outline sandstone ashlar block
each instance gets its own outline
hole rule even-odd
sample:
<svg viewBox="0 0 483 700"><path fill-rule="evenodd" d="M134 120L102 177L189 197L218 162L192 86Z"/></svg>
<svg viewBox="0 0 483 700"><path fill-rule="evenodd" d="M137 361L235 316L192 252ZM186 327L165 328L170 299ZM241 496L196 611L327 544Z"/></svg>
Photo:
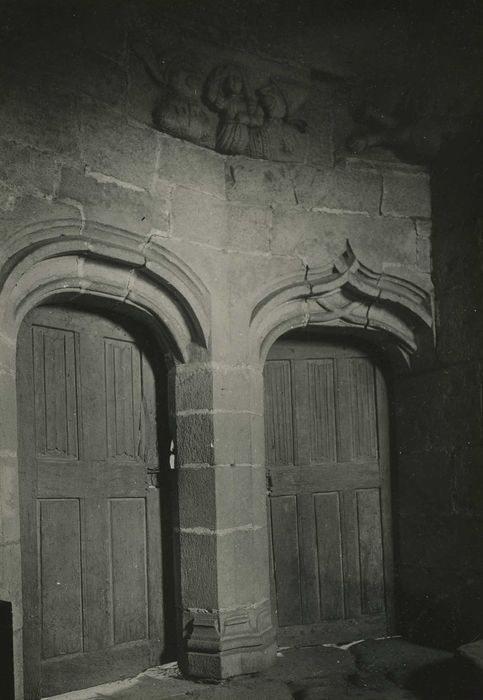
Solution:
<svg viewBox="0 0 483 700"><path fill-rule="evenodd" d="M413 222L408 219L391 217L339 214L311 211L307 211L299 207L289 208L277 207L274 212L274 221L271 236L271 250L273 254L301 257L309 267L328 266L346 250L347 240L361 262L376 272L382 271L383 263L400 263L406 265L416 265L416 235Z"/></svg>
<svg viewBox="0 0 483 700"><path fill-rule="evenodd" d="M0 407L2 418L0 421L0 452L9 451L15 453L17 449L17 426L16 403L16 380L14 372L0 365Z"/></svg>
<svg viewBox="0 0 483 700"><path fill-rule="evenodd" d="M298 203L304 208L311 209L333 210L339 213L363 213L375 215L379 214L382 189L382 178L380 173L376 171L370 171L352 170L341 167L322 170L311 168L299 168L294 171L295 189Z"/></svg>
<svg viewBox="0 0 483 700"><path fill-rule="evenodd" d="M152 228L166 232L169 225L169 211L170 205L168 196L163 197L151 197L146 191L131 187L120 186L114 182L105 181L70 168L62 168L60 185L58 194L59 198L77 201L81 204L86 219L135 232L145 238Z"/></svg>
<svg viewBox="0 0 483 700"><path fill-rule="evenodd" d="M0 179L12 186L18 187L25 191L40 192L47 195L52 195L59 179L59 167L51 153L46 153L18 143L0 140Z"/></svg>
<svg viewBox="0 0 483 700"><path fill-rule="evenodd" d="M216 482L218 468L207 465L202 466L185 466L175 470L175 476L177 487L178 512L179 528L184 529L204 528L214 531L218 525L218 498ZM226 494L225 499L230 498L230 494Z"/></svg>
<svg viewBox="0 0 483 700"><path fill-rule="evenodd" d="M21 629L22 625L22 586L21 569L20 542L0 544L0 599L10 602L12 604L13 618L13 627L14 631Z"/></svg>
<svg viewBox="0 0 483 700"><path fill-rule="evenodd" d="M235 466L226 466L214 467L216 476L215 486L216 490L216 520L215 527L219 530L228 530L234 528L253 526L255 516L252 492L253 469L252 465L237 465Z"/></svg>
<svg viewBox="0 0 483 700"><path fill-rule="evenodd" d="M16 454L17 453L2 449L0 451L0 542L4 544L20 541L19 500L18 465Z"/></svg>
<svg viewBox="0 0 483 700"><path fill-rule="evenodd" d="M430 273L432 268L431 257L431 242L429 238L418 236L416 241L417 263L419 268L424 271Z"/></svg>
<svg viewBox="0 0 483 700"><path fill-rule="evenodd" d="M282 204L296 204L296 198L294 188L292 166L263 160L258 161L241 157L227 158L225 170L226 184L226 193L229 200L261 205Z"/></svg>
<svg viewBox="0 0 483 700"><path fill-rule="evenodd" d="M272 210L268 207L260 207L249 205L239 205L232 203L227 209L227 225L226 246L230 249L245 251L249 253L267 253L269 250L269 239L272 220Z"/></svg>
<svg viewBox="0 0 483 700"><path fill-rule="evenodd" d="M172 236L178 238L204 244L210 246L221 247L225 245L227 230L227 204L220 199L207 194L182 187L177 187L173 195L172 212Z"/></svg>
<svg viewBox="0 0 483 700"><path fill-rule="evenodd" d="M156 134L159 146L158 174L160 178L176 183L185 187L216 196L225 199L225 166L224 157L205 148L200 147L163 134Z"/></svg>
<svg viewBox="0 0 483 700"><path fill-rule="evenodd" d="M82 161L89 169L148 190L156 173L157 151L157 140L154 130L130 123L117 113L86 98L80 102L80 133Z"/></svg>
<svg viewBox="0 0 483 700"><path fill-rule="evenodd" d="M431 214L431 200L429 176L425 173L417 174L403 172L385 171L383 179L383 191L381 213L386 216L430 218Z"/></svg>
<svg viewBox="0 0 483 700"><path fill-rule="evenodd" d="M201 530L180 531L178 535L179 541L179 558L181 598L183 608L192 608L215 609L219 607L217 572L218 567L217 552L217 536L209 532L205 532Z"/></svg>
<svg viewBox="0 0 483 700"><path fill-rule="evenodd" d="M2 83L2 101L0 107L0 132L3 139L13 141L68 158L78 159L79 153L79 134L76 111L76 98L64 93L45 82L40 86L25 85L25 81L20 74L4 72Z"/></svg>
<svg viewBox="0 0 483 700"><path fill-rule="evenodd" d="M177 369L174 381L176 408L180 412L189 410L210 409L213 403L213 371L211 367L202 366L193 368L189 366L182 366Z"/></svg>
<svg viewBox="0 0 483 700"><path fill-rule="evenodd" d="M177 460L179 465L192 464L214 464L214 415L210 412L191 412L187 414L177 415L176 420L176 438Z"/></svg>
<svg viewBox="0 0 483 700"><path fill-rule="evenodd" d="M252 449L251 448L251 412L234 412L215 411L213 416L214 436L214 455L215 463L221 465L236 465L251 464Z"/></svg>

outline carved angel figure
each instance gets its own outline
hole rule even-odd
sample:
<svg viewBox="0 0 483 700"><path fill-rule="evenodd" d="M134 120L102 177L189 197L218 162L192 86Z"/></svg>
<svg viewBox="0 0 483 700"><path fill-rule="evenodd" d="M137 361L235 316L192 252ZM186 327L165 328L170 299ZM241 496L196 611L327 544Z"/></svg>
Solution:
<svg viewBox="0 0 483 700"><path fill-rule="evenodd" d="M145 46L138 44L133 48L144 63L146 68L153 79L161 89L160 97L154 111L153 118L154 124L159 130L177 137L200 143L212 141L210 120L201 100L202 84L202 79L194 60L186 53L172 54L161 62L157 61L151 49Z"/></svg>
<svg viewBox="0 0 483 700"><path fill-rule="evenodd" d="M258 137L259 157L280 160L291 160L294 154L303 152L307 125L305 121L291 118L289 111L289 105L286 94L282 90L278 82L271 78L269 82L257 91L259 102L264 114L263 124L259 131Z"/></svg>
<svg viewBox="0 0 483 700"><path fill-rule="evenodd" d="M206 93L206 100L220 115L216 138L216 149L222 153L235 155L239 154L248 155L254 155L253 136L253 129L262 125L263 113L253 96L249 92L246 81L240 68L235 64L227 64L214 69L207 80Z"/></svg>

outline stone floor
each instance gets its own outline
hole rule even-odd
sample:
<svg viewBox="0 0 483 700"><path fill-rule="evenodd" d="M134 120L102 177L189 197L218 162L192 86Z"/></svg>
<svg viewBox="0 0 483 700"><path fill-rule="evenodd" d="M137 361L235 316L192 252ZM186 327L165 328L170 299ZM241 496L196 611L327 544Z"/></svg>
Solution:
<svg viewBox="0 0 483 700"><path fill-rule="evenodd" d="M56 700L162 700L169 698L173 700L211 700L324 700L483 700L483 690L470 690L460 660L451 653L411 644L400 638L369 640L344 646L317 646L279 649L276 665L264 673L218 682L202 682L185 679L179 673L175 663L147 670L135 678L57 696Z"/></svg>

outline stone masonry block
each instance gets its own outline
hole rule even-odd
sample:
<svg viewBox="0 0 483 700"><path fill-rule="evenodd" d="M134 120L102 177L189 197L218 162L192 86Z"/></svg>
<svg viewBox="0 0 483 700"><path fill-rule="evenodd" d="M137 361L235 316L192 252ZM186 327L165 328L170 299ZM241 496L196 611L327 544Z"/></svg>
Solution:
<svg viewBox="0 0 483 700"><path fill-rule="evenodd" d="M0 457L0 542L4 544L9 543L20 541L19 507L18 506L19 501L18 474L18 465L15 453L9 453L7 456L4 452Z"/></svg>
<svg viewBox="0 0 483 700"><path fill-rule="evenodd" d="M207 149L161 134L157 134L160 151L158 173L160 178L171 181L189 188L224 198L225 194L225 176L224 157Z"/></svg>
<svg viewBox="0 0 483 700"><path fill-rule="evenodd" d="M180 465L187 464L212 464L214 457L214 436L213 415L205 413L195 413L186 415L180 415L176 417L176 430L177 460Z"/></svg>
<svg viewBox="0 0 483 700"><path fill-rule="evenodd" d="M0 599L11 602L13 613L13 622L14 630L21 629L21 591L22 589L21 576L20 542L6 544L0 545Z"/></svg>
<svg viewBox="0 0 483 700"><path fill-rule="evenodd" d="M175 237L219 247L224 246L226 241L227 225L227 204L219 199L209 195L181 187L177 187L173 196L172 213L172 235Z"/></svg>
<svg viewBox="0 0 483 700"><path fill-rule="evenodd" d="M251 370L244 367L230 368L222 367L216 369L213 374L214 407L218 410L257 410L262 411L263 407L256 403L256 391L254 374Z"/></svg>
<svg viewBox="0 0 483 700"><path fill-rule="evenodd" d="M170 204L167 196L152 197L146 192L135 188L121 187L113 182L98 181L95 177L85 175L79 171L68 168L62 168L59 197L74 200L82 204L85 217L90 220L135 232L144 237L154 228L166 232L169 224L169 212Z"/></svg>
<svg viewBox="0 0 483 700"><path fill-rule="evenodd" d="M221 465L230 465L251 464L251 434L250 413L224 412L214 414L213 418L214 424L214 455L215 463Z"/></svg>
<svg viewBox="0 0 483 700"><path fill-rule="evenodd" d="M0 180L28 191L39 191L48 195L52 195L59 176L59 167L50 153L45 153L21 144L1 140L0 145Z"/></svg>
<svg viewBox="0 0 483 700"><path fill-rule="evenodd" d="M75 112L75 102L74 98L44 84L40 87L27 87L18 74L4 74L2 84L2 98L0 106L0 132L4 140L14 140L42 150L53 152L63 156L77 158L79 153L77 118Z"/></svg>
<svg viewBox="0 0 483 700"><path fill-rule="evenodd" d="M243 526L249 526L253 520L252 497L252 467L248 465L227 466L216 467L216 499L217 503L216 520L216 527L223 530Z"/></svg>
<svg viewBox="0 0 483 700"><path fill-rule="evenodd" d="M416 261L416 233L411 220L375 216L349 215L320 212L310 212L298 207L290 208L280 207L275 210L271 239L271 251L275 254L302 257L309 266L329 265L333 260L344 252L348 240L361 262L376 272L382 271L382 265L387 262L414 265Z"/></svg>
<svg viewBox="0 0 483 700"><path fill-rule="evenodd" d="M99 101L114 106L120 106L126 98L127 80L125 70L118 64L112 60L95 52L84 49L76 58L73 64L70 79L76 86L79 91L88 95Z"/></svg>
<svg viewBox="0 0 483 700"><path fill-rule="evenodd" d="M381 212L385 215L400 217L413 217L430 218L431 214L431 201L429 176L425 174L416 174L400 172L388 172L384 172L383 183L383 192Z"/></svg>
<svg viewBox="0 0 483 700"><path fill-rule="evenodd" d="M157 140L154 130L144 127L133 125L129 123L119 115L86 99L81 102L82 109L80 114L81 132L81 148L82 160L91 170L99 172L125 182L147 189L151 186L156 169L157 147Z"/></svg>
<svg viewBox="0 0 483 700"><path fill-rule="evenodd" d="M226 190L228 199L255 204L268 205L276 203L283 204L296 204L291 166L260 160L261 161L251 160L239 157L226 160Z"/></svg>
<svg viewBox="0 0 483 700"><path fill-rule="evenodd" d="M180 551L181 589L181 600L184 608L199 608L210 609L219 607L217 572L217 539L216 535L193 532L179 532Z"/></svg>
<svg viewBox="0 0 483 700"><path fill-rule="evenodd" d="M0 421L0 450L6 450L15 452L17 449L17 427L16 404L15 398L16 394L16 383L15 374L0 367L0 392L2 412L2 418Z"/></svg>
<svg viewBox="0 0 483 700"><path fill-rule="evenodd" d="M417 254L417 263L419 268L424 271L430 273L432 265L431 264L431 242L429 238L417 236L416 244Z"/></svg>
<svg viewBox="0 0 483 700"><path fill-rule="evenodd" d="M237 250L251 252L255 251L268 252L269 248L269 238L272 219L272 212L270 208L266 207L247 206L237 205L233 203L227 208L227 234L226 243L227 247Z"/></svg>
<svg viewBox="0 0 483 700"><path fill-rule="evenodd" d="M81 213L78 207L55 200L49 200L31 195L24 195L16 198L14 207L0 216L0 222L5 232L2 243L5 248L14 241L18 246L18 230L28 225L39 225L40 230L38 234L29 234L29 243L34 243L37 236L41 239L45 238L45 233L40 225L45 221L47 228L52 220L71 222L80 234L82 223Z"/></svg>
<svg viewBox="0 0 483 700"><path fill-rule="evenodd" d="M295 187L298 203L306 209L321 208L344 211L368 213L375 215L379 213L382 188L382 176L376 171L358 171L338 167L334 169L318 170L311 168L298 168L295 175Z"/></svg>
<svg viewBox="0 0 483 700"><path fill-rule="evenodd" d="M193 371L186 371L182 370L176 374L175 381L175 385L176 407L178 411L205 409L211 409L213 402L213 374L211 370L201 368Z"/></svg>
<svg viewBox="0 0 483 700"><path fill-rule="evenodd" d="M179 527L184 528L193 528L200 527L215 530L217 526L217 516L216 467L182 467L176 470L179 511Z"/></svg>
<svg viewBox="0 0 483 700"><path fill-rule="evenodd" d="M233 607L258 602L266 596L268 587L262 583L268 579L268 545L266 528L251 528L235 530L220 536L217 543L218 563L218 594L220 607Z"/></svg>

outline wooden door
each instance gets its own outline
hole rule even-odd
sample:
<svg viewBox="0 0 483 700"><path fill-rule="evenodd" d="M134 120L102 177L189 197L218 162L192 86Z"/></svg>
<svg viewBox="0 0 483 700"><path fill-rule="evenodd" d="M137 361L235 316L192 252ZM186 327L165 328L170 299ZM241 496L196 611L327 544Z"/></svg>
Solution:
<svg viewBox="0 0 483 700"><path fill-rule="evenodd" d="M273 592L279 629L279 641L292 643L298 639L325 642L348 641L387 633L390 626L391 604L391 535L388 448L388 425L386 388L380 370L364 352L344 343L291 341L278 341L270 351L265 369L265 399L266 455L274 582Z"/></svg>
<svg viewBox="0 0 483 700"><path fill-rule="evenodd" d="M35 309L22 324L18 349L18 380L22 514L21 519L24 617L24 654L26 697L30 700L131 675L158 662L164 649L162 519L163 488L158 489L158 475L162 486L167 439L165 421L163 373L147 355L137 333L109 318L92 311L46 306Z"/></svg>

